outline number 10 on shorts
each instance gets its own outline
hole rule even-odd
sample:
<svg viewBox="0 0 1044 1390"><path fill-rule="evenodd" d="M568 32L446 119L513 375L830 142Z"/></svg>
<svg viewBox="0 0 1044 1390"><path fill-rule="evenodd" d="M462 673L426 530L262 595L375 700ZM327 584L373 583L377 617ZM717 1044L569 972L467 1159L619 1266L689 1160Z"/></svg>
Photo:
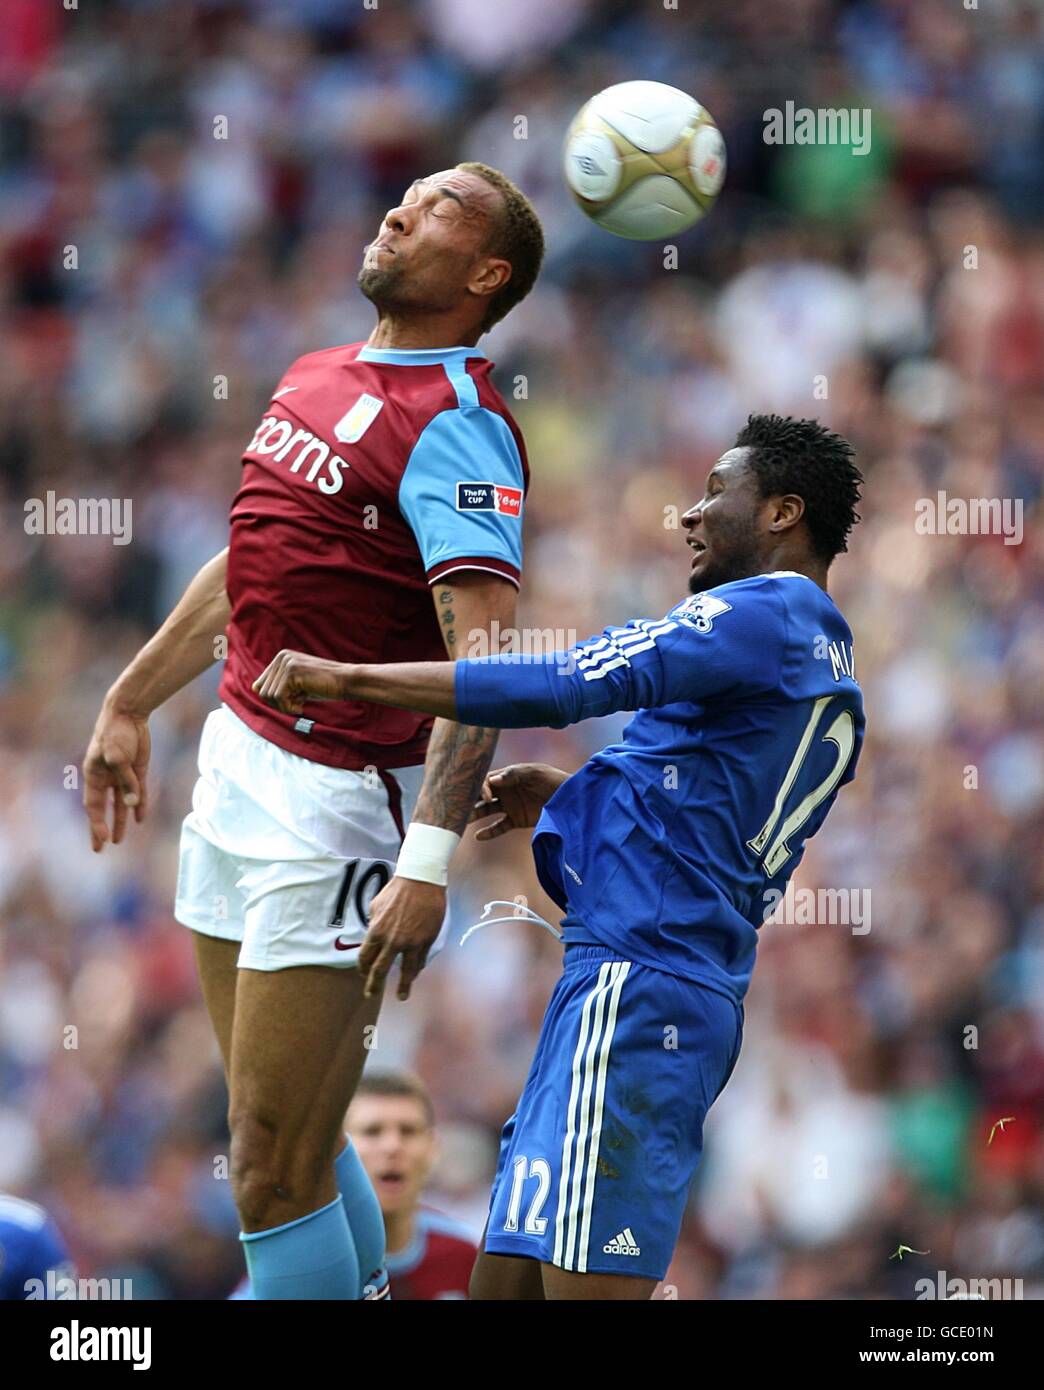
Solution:
<svg viewBox="0 0 1044 1390"><path fill-rule="evenodd" d="M340 883L329 924L331 928L342 929L346 911L352 906L363 929L368 925L369 909L373 899L389 881L391 876L391 864L381 860L366 861L355 859L347 863Z"/></svg>

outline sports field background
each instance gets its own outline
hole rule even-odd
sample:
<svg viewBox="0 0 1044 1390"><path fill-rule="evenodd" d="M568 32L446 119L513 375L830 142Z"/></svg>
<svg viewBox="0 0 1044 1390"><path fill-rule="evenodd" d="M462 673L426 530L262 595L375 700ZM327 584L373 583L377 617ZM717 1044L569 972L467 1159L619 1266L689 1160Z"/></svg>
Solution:
<svg viewBox="0 0 1044 1390"><path fill-rule="evenodd" d="M189 805L199 727L215 699L216 669L153 719L152 815L119 850L91 856L74 779L102 693L202 562L223 546L240 454L279 375L299 353L367 336L373 314L353 284L363 246L412 178L468 158L500 166L534 198L549 235L548 265L533 296L483 343L527 438L532 467L522 621L581 637L629 616L658 616L684 592L689 553L664 519L698 499L706 471L752 409L817 415L853 438L868 479L863 522L831 585L853 629L870 725L859 773L808 854L795 886L870 894L870 929L827 923L765 927L739 1069L708 1125L706 1158L669 1281L680 1297L911 1297L919 1277L1022 1277L1027 1298L1044 1294L1044 538L1039 501L1044 460L1044 20L1040 3L948 0L697 4L508 0L252 3L7 3L0 99L0 1186L48 1203L86 1274L133 1278L136 1297L222 1297L240 1275L219 1063L195 981L188 933L171 918L179 821ZM445 1134L437 1203L481 1227L500 1128L523 1082L559 955L551 936L523 923L489 928L429 967L409 1005L386 1007L374 1063L414 1065L432 1088ZM724 192L708 222L677 240L678 269L665 269L662 245L625 243L586 224L560 182L560 139L574 111L594 90L636 76L668 81L697 95L723 126L731 163ZM547 916L521 834L455 861L454 942L490 899L521 895ZM872 151L765 145L762 113L786 104L872 110ZM133 499L133 538L26 535L25 502L48 494ZM947 498L1023 499L1023 538L919 534L917 502ZM547 760L571 769L622 727L623 719L502 737L498 761ZM888 1260L900 1243L930 1254Z"/></svg>

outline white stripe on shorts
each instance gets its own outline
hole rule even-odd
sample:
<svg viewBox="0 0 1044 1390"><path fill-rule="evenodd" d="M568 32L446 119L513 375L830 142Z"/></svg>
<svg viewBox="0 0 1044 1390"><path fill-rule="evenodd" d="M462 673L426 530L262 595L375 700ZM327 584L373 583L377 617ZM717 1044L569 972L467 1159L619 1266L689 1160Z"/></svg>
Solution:
<svg viewBox="0 0 1044 1390"><path fill-rule="evenodd" d="M616 962L617 972L608 996L607 1015L597 1067L592 1126L592 1135L588 1166L586 1188L584 1193L577 1269L586 1273L597 1164L600 1144L604 1100L610 1049L615 1030L620 997L624 981L630 969L630 962Z"/></svg>
<svg viewBox="0 0 1044 1390"><path fill-rule="evenodd" d="M615 1028L621 988L630 968L630 961L614 961L601 964L597 982L584 1001L577 1044L574 1054L556 1214L556 1234L553 1263L563 1269L585 1271L604 1096L610 1048ZM586 1161L586 1201L584 1195Z"/></svg>

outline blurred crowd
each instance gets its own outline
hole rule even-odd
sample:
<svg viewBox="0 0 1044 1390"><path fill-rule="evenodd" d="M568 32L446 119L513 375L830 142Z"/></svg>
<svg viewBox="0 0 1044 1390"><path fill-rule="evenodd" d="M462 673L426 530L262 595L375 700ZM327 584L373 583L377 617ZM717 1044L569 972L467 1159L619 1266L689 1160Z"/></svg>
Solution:
<svg viewBox="0 0 1044 1390"><path fill-rule="evenodd" d="M354 285L363 246L412 178L467 158L489 161L520 182L544 218L550 253L538 289L482 345L527 438L532 468L522 620L582 636L634 615L658 616L683 594L688 564L674 516L699 497L707 470L752 409L819 416L854 440L867 479L862 523L832 572L832 592L851 624L870 724L859 772L804 860L798 885L870 892L870 931L826 923L764 927L740 1066L707 1123L706 1149L665 1298L914 1298L922 1278L1021 1278L1025 1298L1044 1296L1044 244L1044 11L1036 0L1004 0L970 9L948 0L663 5L657 0L382 0L373 8L331 0L101 0L75 9L6 0L0 90L0 1187L47 1203L85 1273L133 1279L136 1298L224 1297L242 1271L226 1165L225 1091L184 928L171 918L179 824L190 802L200 724L215 701L216 669L155 716L150 814L119 849L90 854L77 771L104 690L225 536L241 452L276 381L296 354L366 337L373 313ZM404 1004L388 1003L377 1036L380 1064L414 1066L432 1089L443 1133L433 1203L481 1230L500 1130L523 1083L561 950L539 927L511 921L456 944L488 900L519 897L555 921L535 881L524 835L466 846L456 860L452 941ZM731 167L718 208L665 259L663 246L615 239L585 221L561 184L560 143L571 115L594 90L640 75L694 92L723 126ZM872 110L872 150L765 145L762 113L786 103ZM47 494L133 499L133 538L26 535L24 503ZM922 534L915 526L918 499L1021 498L1024 537ZM502 736L498 759L576 765L623 728L624 719Z"/></svg>

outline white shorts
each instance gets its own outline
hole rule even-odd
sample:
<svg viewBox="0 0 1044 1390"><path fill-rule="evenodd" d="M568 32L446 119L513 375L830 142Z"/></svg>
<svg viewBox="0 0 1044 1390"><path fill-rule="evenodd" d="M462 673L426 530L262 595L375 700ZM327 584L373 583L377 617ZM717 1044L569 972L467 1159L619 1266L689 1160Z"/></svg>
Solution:
<svg viewBox="0 0 1044 1390"><path fill-rule="evenodd" d="M204 935L240 942L239 967L271 971L306 965L354 967L365 935L369 903L392 875L402 841L392 808L393 790L375 774L335 768L294 755L255 733L225 705L208 715L199 747L199 778L193 791L193 809L183 822L175 913L177 921ZM422 783L423 765L387 773L401 789L400 823L407 824Z"/></svg>

